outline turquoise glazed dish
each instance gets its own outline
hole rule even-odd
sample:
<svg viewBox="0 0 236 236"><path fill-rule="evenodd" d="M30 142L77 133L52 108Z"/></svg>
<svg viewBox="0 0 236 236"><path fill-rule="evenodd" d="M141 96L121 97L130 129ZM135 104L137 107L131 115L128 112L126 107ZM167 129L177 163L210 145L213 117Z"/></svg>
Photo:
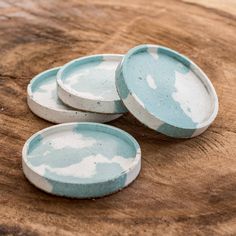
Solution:
<svg viewBox="0 0 236 236"><path fill-rule="evenodd" d="M218 110L218 99L213 85L203 71L194 63L191 60L175 51L165 47L154 45L141 45L132 49L126 54L116 70L116 86L119 94L128 110L141 122L151 128L165 135L177 138L188 138L196 136L204 132L216 117Z"/></svg>
<svg viewBox="0 0 236 236"><path fill-rule="evenodd" d="M125 187L135 180L140 171L141 165L141 153L140 148L136 140L126 132L114 127L102 124L81 122L82 123L70 123L52 126L38 132L28 139L23 147L22 156L23 171L28 180L37 187L49 193L62 196L77 198L90 198L101 197L116 192Z"/></svg>
<svg viewBox="0 0 236 236"><path fill-rule="evenodd" d="M53 68L45 71L35 76L30 82L27 88L27 102L29 107L33 113L42 118L48 121L55 123L77 122L80 121L99 122L103 123L108 122L117 118L121 116L120 114L101 114L89 112L80 111L70 107L66 105L58 98L57 93L57 89L56 76L60 68L61 67L56 67L58 68Z"/></svg>
<svg viewBox="0 0 236 236"><path fill-rule="evenodd" d="M115 71L118 65L122 59L124 55L112 54L102 54L100 55L96 55L88 56L76 59L64 65L60 70L57 75L58 91L58 95L63 102L68 105L77 109L93 112L101 113L114 114L128 112L124 105L117 92L115 84Z"/></svg>

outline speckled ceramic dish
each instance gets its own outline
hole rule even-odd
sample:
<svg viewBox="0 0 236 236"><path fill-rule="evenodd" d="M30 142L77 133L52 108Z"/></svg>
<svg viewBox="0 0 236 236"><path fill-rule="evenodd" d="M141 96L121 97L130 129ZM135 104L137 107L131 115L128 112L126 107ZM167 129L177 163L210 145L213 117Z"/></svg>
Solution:
<svg viewBox="0 0 236 236"><path fill-rule="evenodd" d="M132 49L125 55L116 72L116 84L118 92L128 110L139 120L144 124L153 129L168 136L180 138L187 138L197 136L206 130L216 117L218 110L218 99L214 88L210 81L203 71L195 64L190 60L184 56L170 49L161 46L151 45L141 45Z"/></svg>
<svg viewBox="0 0 236 236"><path fill-rule="evenodd" d="M87 112L79 111L72 108L62 103L60 99L58 98L57 93L56 75L60 67L54 68L43 72L39 74L33 78L28 86L27 91L28 96L27 97L28 104L33 113L42 118L51 122L56 123L60 123L80 121L101 122L101 123L108 122L117 118L120 117L120 114L102 114Z"/></svg>
<svg viewBox="0 0 236 236"><path fill-rule="evenodd" d="M80 58L72 61L63 66L60 70L57 76L58 90L58 95L64 103L72 107L82 110L93 112L113 114L118 113L123 113L128 111L124 106L117 92L115 84L115 71L119 63L123 57L122 55L114 54L103 54L101 55L94 55Z"/></svg>
<svg viewBox="0 0 236 236"><path fill-rule="evenodd" d="M24 174L33 185L51 194L77 198L92 198L104 196L115 192L125 187L129 184L138 176L141 166L141 153L139 145L134 138L127 133L117 128L103 124L82 122L80 123L70 123L52 126L38 132L28 139L23 148L22 155L22 162Z"/></svg>

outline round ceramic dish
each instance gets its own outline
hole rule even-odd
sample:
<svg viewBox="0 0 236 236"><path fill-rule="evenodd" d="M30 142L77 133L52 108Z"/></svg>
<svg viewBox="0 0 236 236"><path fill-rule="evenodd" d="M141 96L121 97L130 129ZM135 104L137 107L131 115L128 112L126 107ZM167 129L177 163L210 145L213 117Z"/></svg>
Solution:
<svg viewBox="0 0 236 236"><path fill-rule="evenodd" d="M161 46L151 45L141 45L132 49L125 55L116 72L116 84L118 92L128 110L141 122L151 128L159 132L172 137L181 138L187 138L197 136L206 130L216 117L218 110L218 99L214 88L209 79L201 69L189 59L173 50Z"/></svg>
<svg viewBox="0 0 236 236"><path fill-rule="evenodd" d="M60 70L57 75L58 91L58 95L63 102L68 105L75 108L82 110L93 112L113 114L116 113L123 113L128 111L124 106L117 92L115 84L115 71L117 66L124 56L116 54L103 54L101 55L96 55L79 58L72 61L64 65Z"/></svg>
<svg viewBox="0 0 236 236"><path fill-rule="evenodd" d="M141 153L140 148L136 140L127 133L117 128L103 124L82 122L80 123L70 123L52 126L36 133L27 140L23 148L22 155L22 162L24 174L33 185L51 194L77 198L92 198L104 196L115 192L125 187L129 184L138 176L141 166Z"/></svg>
<svg viewBox="0 0 236 236"><path fill-rule="evenodd" d="M118 114L111 115L94 113L79 111L67 106L61 102L57 95L56 75L59 69L59 67L42 72L33 78L28 86L27 91L27 98L28 104L33 113L42 118L51 122L56 123L60 123L80 121L101 122L101 123L108 122L117 118L121 116Z"/></svg>

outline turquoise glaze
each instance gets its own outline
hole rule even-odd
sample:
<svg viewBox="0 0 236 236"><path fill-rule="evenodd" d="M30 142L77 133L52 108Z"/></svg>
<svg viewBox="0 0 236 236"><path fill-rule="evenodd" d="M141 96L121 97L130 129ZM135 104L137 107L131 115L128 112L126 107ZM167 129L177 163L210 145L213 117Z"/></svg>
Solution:
<svg viewBox="0 0 236 236"><path fill-rule="evenodd" d="M33 184L42 189L53 194L71 197L85 198L98 197L106 195L114 192L125 187L136 178L140 170L140 149L138 143L127 133L119 129L110 126L93 123L70 123L49 128L39 132L27 141L23 150L23 164L25 175ZM42 177L36 180L35 175Z"/></svg>
<svg viewBox="0 0 236 236"><path fill-rule="evenodd" d="M59 97L67 104L75 108L88 111L102 113L123 113L127 111L122 102L116 90L115 81L115 71L117 67L123 56L115 54L109 55L108 53L103 55L96 55L80 58L72 61L68 63L62 68L58 74L57 79L59 87Z"/></svg>
<svg viewBox="0 0 236 236"><path fill-rule="evenodd" d="M119 100L119 95L113 91L117 91L116 90L114 81L109 78L114 77L114 72L119 61L108 61L104 63L102 55L101 56L93 57L91 59L79 60L74 63L70 64L64 71L63 75L62 80L65 86L71 88L75 91L82 96L93 99L111 100L111 101L115 100Z"/></svg>
<svg viewBox="0 0 236 236"><path fill-rule="evenodd" d="M56 75L60 68L61 67L57 67L43 72L39 74L31 81L30 86L28 90L31 95L32 99L43 105L54 109L71 110L71 108L63 104L57 95L56 84Z"/></svg>
<svg viewBox="0 0 236 236"><path fill-rule="evenodd" d="M203 132L214 119L218 110L218 100L213 86L205 74L192 62L184 56L170 49L164 47L152 45L142 45L130 50L118 67L116 73L116 83L118 92L129 111L141 121L149 127L169 136L182 138L193 137Z"/></svg>

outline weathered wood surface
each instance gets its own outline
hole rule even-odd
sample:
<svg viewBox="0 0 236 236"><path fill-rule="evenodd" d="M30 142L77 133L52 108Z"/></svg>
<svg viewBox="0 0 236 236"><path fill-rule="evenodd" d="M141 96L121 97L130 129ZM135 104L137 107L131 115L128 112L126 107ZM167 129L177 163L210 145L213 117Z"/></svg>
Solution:
<svg viewBox="0 0 236 236"><path fill-rule="evenodd" d="M223 1L171 0L148 1L142 0L118 1L99 0L87 1L36 1L0 0L0 163L0 235L116 235L236 235L236 107L236 9L234 0ZM127 115L111 124L130 132L139 142L142 149L142 170L140 176L131 186L116 194L96 200L72 200L49 195L33 187L24 177L21 166L21 150L26 139L35 132L51 125L32 114L26 105L26 86L34 75L48 68L61 65L69 60L80 56L97 53L125 53L129 48L142 43L149 43L165 45L185 54L202 67L209 76L218 93L220 105L218 117L208 131L199 137L187 140L174 140L155 133L144 127L131 116Z"/></svg>

